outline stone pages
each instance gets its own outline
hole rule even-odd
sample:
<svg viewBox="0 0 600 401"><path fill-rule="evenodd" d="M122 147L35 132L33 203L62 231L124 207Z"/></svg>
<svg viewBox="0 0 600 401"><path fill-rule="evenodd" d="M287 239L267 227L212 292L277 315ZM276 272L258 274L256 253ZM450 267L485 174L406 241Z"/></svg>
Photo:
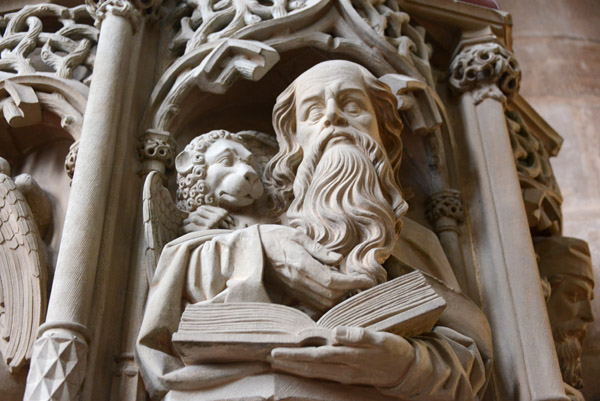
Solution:
<svg viewBox="0 0 600 401"><path fill-rule="evenodd" d="M359 293L332 308L316 322L299 310L282 305L267 303L246 303L192 304L186 308L181 318L178 331L172 336L173 344L186 365L211 362L267 360L272 348L283 347L334 345L333 330L337 326L358 327L389 332L408 337L431 331L446 306L446 302L427 282L422 273L415 271Z"/></svg>

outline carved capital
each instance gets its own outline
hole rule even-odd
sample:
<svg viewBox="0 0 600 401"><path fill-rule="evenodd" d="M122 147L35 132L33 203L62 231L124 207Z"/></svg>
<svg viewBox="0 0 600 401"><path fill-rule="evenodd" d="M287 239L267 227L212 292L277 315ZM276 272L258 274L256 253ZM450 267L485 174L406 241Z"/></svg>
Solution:
<svg viewBox="0 0 600 401"><path fill-rule="evenodd" d="M52 329L44 332L33 346L32 359L28 376L24 400L61 400L68 401L77 399L86 373L87 357L88 346L86 340L77 332L66 329Z"/></svg>
<svg viewBox="0 0 600 401"><path fill-rule="evenodd" d="M75 141L70 147L69 152L65 159L65 163L64 166L67 174L71 180L73 179L76 163L78 152L79 145L79 141Z"/></svg>
<svg viewBox="0 0 600 401"><path fill-rule="evenodd" d="M455 57L450 66L450 85L459 92L472 92L475 98L475 103L478 104L486 98L492 98L504 103L506 99L512 97L518 92L521 76L521 70L513 54L497 43L480 43L465 48Z"/></svg>
<svg viewBox="0 0 600 401"><path fill-rule="evenodd" d="M457 225L463 221L464 217L464 210L460 192L452 189L446 189L433 194L429 197L426 208L426 215L428 219L434 227L436 232L443 231L447 229L455 229Z"/></svg>
<svg viewBox="0 0 600 401"><path fill-rule="evenodd" d="M163 0L85 0L89 11L94 16L96 21L95 25L99 28L102 22L105 18L107 14L111 14L123 17L129 20L131 24L134 34L138 30L144 16L151 16L155 17Z"/></svg>
<svg viewBox="0 0 600 401"><path fill-rule="evenodd" d="M153 130L148 130L139 140L136 147L137 155L137 159L145 166L141 169L146 173L152 170L157 170L162 173L173 168L176 149L176 143L168 132Z"/></svg>

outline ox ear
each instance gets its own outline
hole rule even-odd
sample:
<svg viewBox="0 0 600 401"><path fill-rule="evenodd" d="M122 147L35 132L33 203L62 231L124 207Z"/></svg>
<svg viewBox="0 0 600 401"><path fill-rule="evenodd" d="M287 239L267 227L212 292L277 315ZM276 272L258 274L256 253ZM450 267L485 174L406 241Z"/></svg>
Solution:
<svg viewBox="0 0 600 401"><path fill-rule="evenodd" d="M182 175L188 174L192 169L193 165L192 161L192 157L189 151L185 150L178 154L175 160L175 164L177 172Z"/></svg>

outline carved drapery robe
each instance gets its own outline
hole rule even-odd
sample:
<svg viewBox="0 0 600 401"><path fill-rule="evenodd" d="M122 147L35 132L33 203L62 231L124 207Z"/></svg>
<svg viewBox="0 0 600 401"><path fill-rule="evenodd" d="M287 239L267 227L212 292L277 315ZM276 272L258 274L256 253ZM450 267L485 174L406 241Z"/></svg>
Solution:
<svg viewBox="0 0 600 401"><path fill-rule="evenodd" d="M167 399L188 399L193 394L208 399L204 392L240 381L256 380L258 384L262 376L273 374L269 364L257 362L230 363L184 366L173 347L171 337L178 328L181 315L187 304L201 302L272 302L263 283L264 258L259 225L240 230L213 230L190 233L167 244L162 253L151 287L145 314L138 339L136 353L147 385L153 397L159 398L168 393ZM485 389L491 365L491 339L488 324L481 311L461 293L455 290L458 286L436 237L429 231L406 218L404 229L388 268L389 278L402 274L408 266L417 267L425 273L430 283L447 301L448 307L431 333L409 339L415 350L415 359L395 387L377 389L345 385L306 379L289 379L312 386L320 386L322 392L334 387L332 395L343 386L357 394L368 394L359 399L462 400L479 399Z"/></svg>

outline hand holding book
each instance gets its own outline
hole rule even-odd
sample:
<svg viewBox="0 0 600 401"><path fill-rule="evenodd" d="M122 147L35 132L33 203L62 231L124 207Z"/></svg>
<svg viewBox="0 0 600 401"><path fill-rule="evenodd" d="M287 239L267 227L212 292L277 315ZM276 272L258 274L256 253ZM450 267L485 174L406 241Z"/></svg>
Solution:
<svg viewBox="0 0 600 401"><path fill-rule="evenodd" d="M263 303L194 304L187 307L181 318L178 332L173 335L173 342L186 366L202 363L279 360L283 360L275 355L306 357L312 352L309 347L320 346L325 353L332 351L331 347L350 344L354 347L375 348L384 352L396 351L406 341L402 337L413 336L430 331L446 306L444 299L435 292L420 272L415 271L362 292L333 307L316 322L299 310L282 305ZM278 351L274 355L271 351L282 347L297 348L302 347L305 351L295 353ZM332 355L344 351L339 347Z"/></svg>
<svg viewBox="0 0 600 401"><path fill-rule="evenodd" d="M334 344L315 347L285 348L276 348L272 350L269 360L273 369L304 377L330 380L342 383L348 383L384 387L390 387L397 384L397 378L403 376L405 372L411 365L415 357L415 351L411 344L404 338L394 334L357 327L338 327L333 330Z"/></svg>

